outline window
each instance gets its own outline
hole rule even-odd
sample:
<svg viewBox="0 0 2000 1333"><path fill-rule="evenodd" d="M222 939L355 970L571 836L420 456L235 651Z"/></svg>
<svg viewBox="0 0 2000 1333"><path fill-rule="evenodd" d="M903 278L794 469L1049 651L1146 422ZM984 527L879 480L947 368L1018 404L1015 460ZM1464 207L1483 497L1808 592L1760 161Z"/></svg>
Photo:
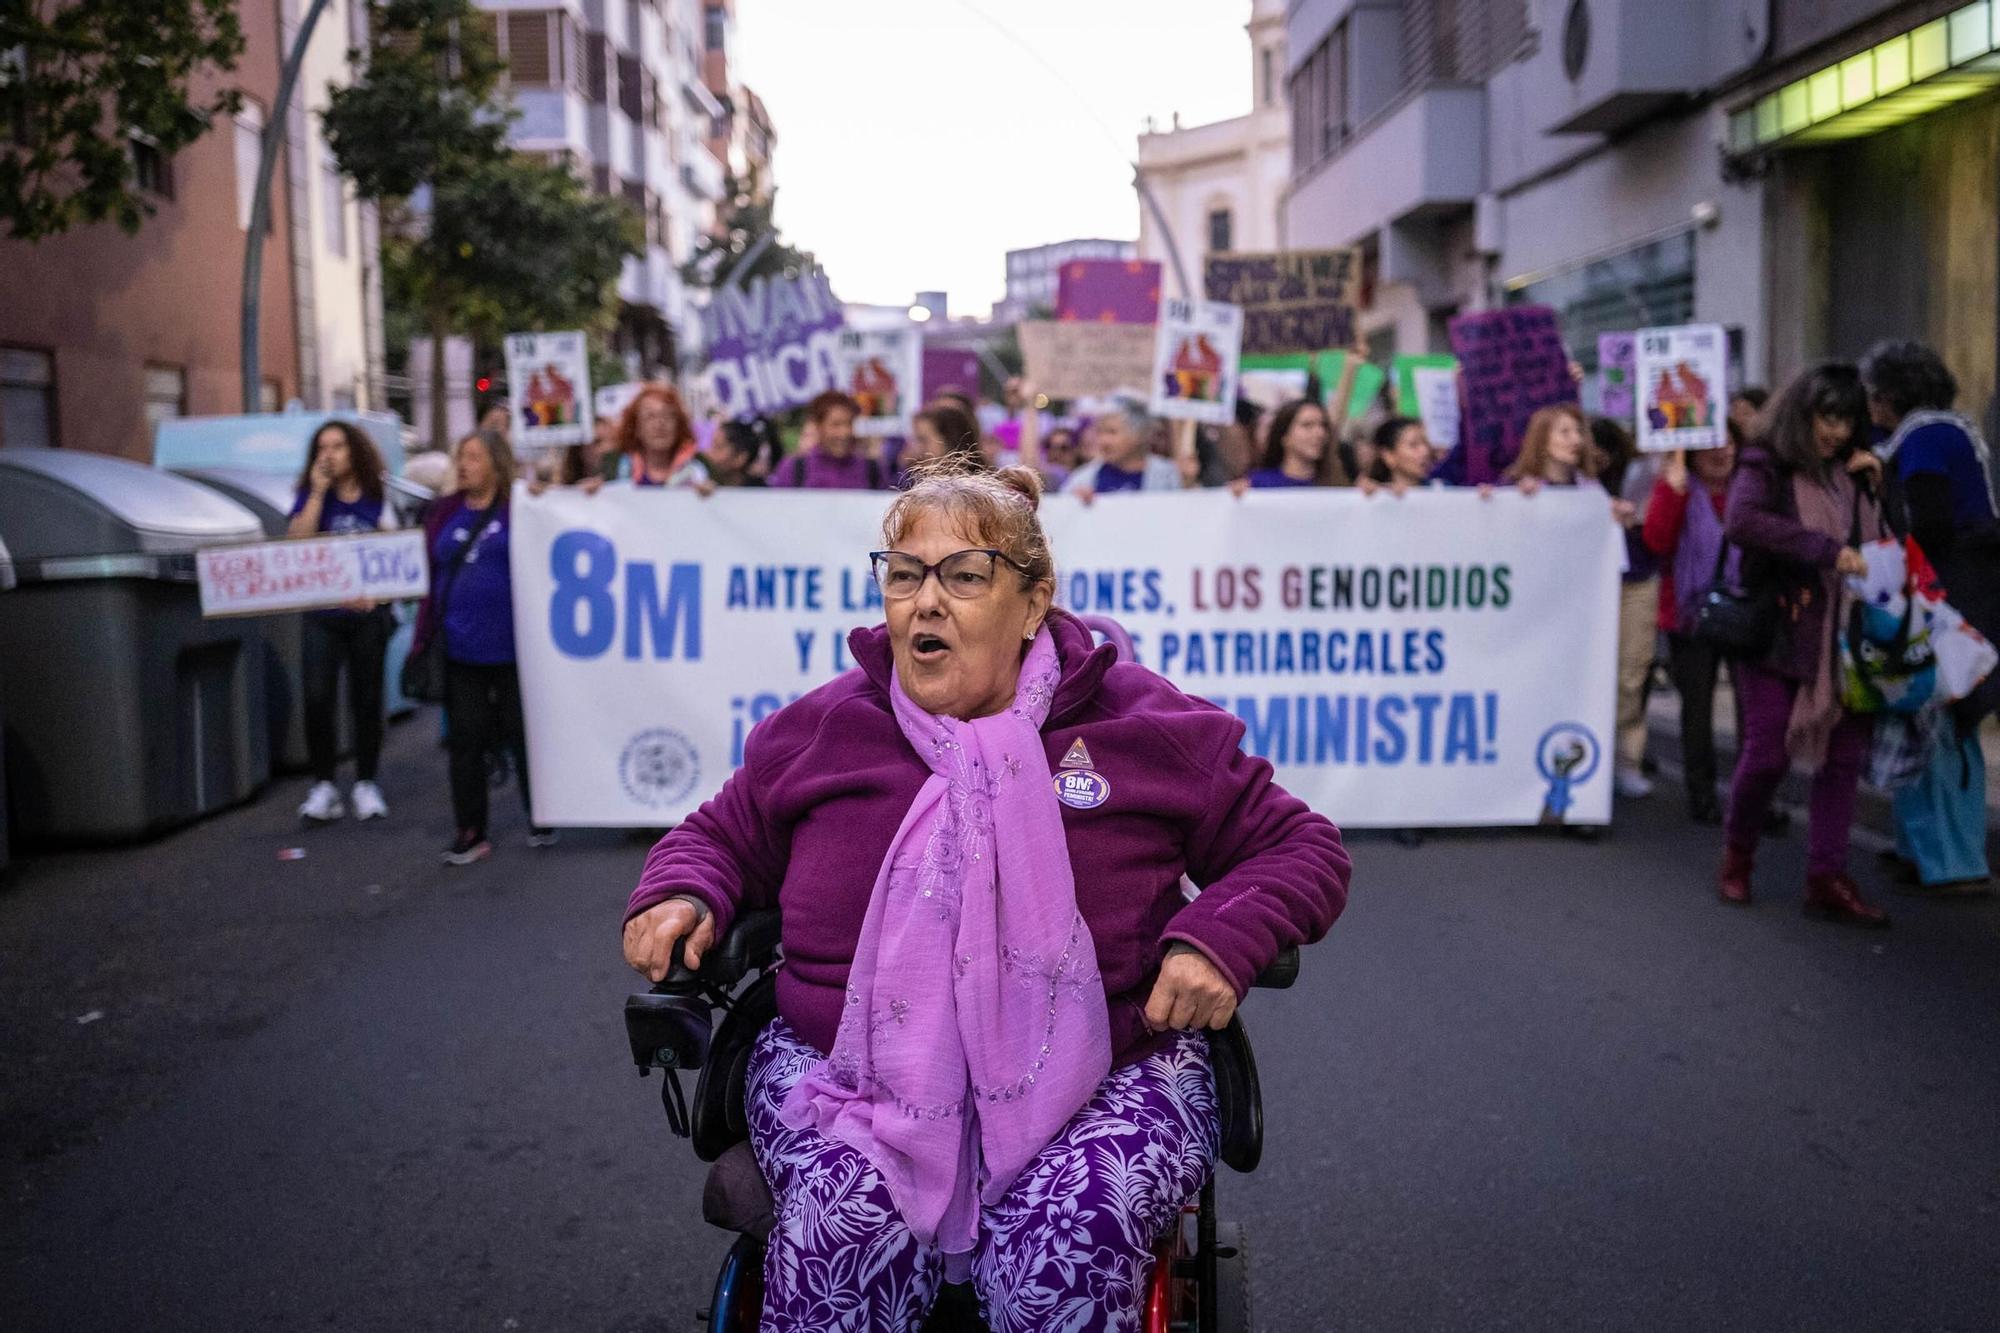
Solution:
<svg viewBox="0 0 2000 1333"><path fill-rule="evenodd" d="M1208 250L1212 253L1226 253L1233 249L1232 212L1226 208L1210 210L1207 217L1208 231Z"/></svg>
<svg viewBox="0 0 2000 1333"><path fill-rule="evenodd" d="M0 447L50 447L57 444L54 363L53 353L45 350L0 347Z"/></svg>
<svg viewBox="0 0 2000 1333"><path fill-rule="evenodd" d="M607 68L609 57L609 49L606 36L601 33L589 33L586 42L586 95L593 104L604 105L608 99L608 85Z"/></svg>
<svg viewBox="0 0 2000 1333"><path fill-rule="evenodd" d="M554 62L551 35L551 15L545 12L513 12L505 15L499 30L502 48L500 53L507 64L510 79L516 86L548 86L553 82Z"/></svg>
<svg viewBox="0 0 2000 1333"><path fill-rule="evenodd" d="M331 152L323 149L321 180L322 205L325 211L326 247L330 254L344 259L348 252L344 182L336 161Z"/></svg>
<svg viewBox="0 0 2000 1333"><path fill-rule="evenodd" d="M1348 25L1342 21L1295 72L1290 81L1294 171L1301 174L1341 150L1351 133L1347 79L1348 49Z"/></svg>
<svg viewBox="0 0 2000 1333"><path fill-rule="evenodd" d="M618 102L620 110L635 123L641 122L644 114L644 103L639 61L635 56L621 54L617 57L618 79Z"/></svg>
<svg viewBox="0 0 2000 1333"><path fill-rule="evenodd" d="M149 435L162 420L186 415L186 390L185 371L180 367L148 365L144 371L145 413Z"/></svg>
<svg viewBox="0 0 2000 1333"><path fill-rule="evenodd" d="M247 232L250 226L256 197L256 184L261 158L264 117L262 106L247 99L235 117L235 165L237 181L239 228ZM267 214L267 231L270 222Z"/></svg>
<svg viewBox="0 0 2000 1333"><path fill-rule="evenodd" d="M1275 52L1273 48L1267 46L1260 50L1260 104L1266 106L1274 105L1276 101Z"/></svg>
<svg viewBox="0 0 2000 1333"><path fill-rule="evenodd" d="M157 145L145 137L136 134L127 141L136 183L142 189L169 200L174 197L174 183L170 158L161 152Z"/></svg>
<svg viewBox="0 0 2000 1333"><path fill-rule="evenodd" d="M368 0L347 0L347 36L350 50L366 52L369 43Z"/></svg>
<svg viewBox="0 0 2000 1333"><path fill-rule="evenodd" d="M260 382L259 403L260 412L275 413L279 411L281 406L281 385L277 379L267 378Z"/></svg>
<svg viewBox="0 0 2000 1333"><path fill-rule="evenodd" d="M710 4L705 11L705 43L707 51L722 52L726 49L727 11L720 4Z"/></svg>

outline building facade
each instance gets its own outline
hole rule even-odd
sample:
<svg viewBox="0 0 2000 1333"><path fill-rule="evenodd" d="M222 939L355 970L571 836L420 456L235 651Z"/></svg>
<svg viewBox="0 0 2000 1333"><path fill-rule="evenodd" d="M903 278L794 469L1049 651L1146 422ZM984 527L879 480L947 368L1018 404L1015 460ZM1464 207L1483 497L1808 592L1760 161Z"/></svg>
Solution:
<svg viewBox="0 0 2000 1333"><path fill-rule="evenodd" d="M567 163L600 194L623 197L644 221L644 253L626 261L618 285L621 313L614 345L635 377L671 371L698 334L698 322L680 275L723 194L723 170L708 146L723 109L705 82L706 11L700 0L481 0L481 8L491 13L511 95L520 112L511 139L517 148Z"/></svg>
<svg viewBox="0 0 2000 1333"><path fill-rule="evenodd" d="M1001 324L1012 323L1031 316L1037 309L1053 310L1057 300L1060 269L1070 261L1084 259L1129 260L1139 257L1139 247L1132 242L1098 238L1084 238L1007 251L1005 297L991 309L991 322Z"/></svg>
<svg viewBox="0 0 2000 1333"><path fill-rule="evenodd" d="M239 313L263 108L270 106L278 83L281 35L277 5L245 4L238 12L247 46L236 69L227 75L204 74L195 81L198 96L225 82L244 91L246 108L235 124L220 119L202 139L168 159L138 141L131 145L139 185L157 211L130 236L107 221L36 243L0 239L0 446L53 445L150 460L154 423L168 416L242 412ZM260 360L262 406L273 408L303 393L294 216L299 199L287 154L279 155L261 278Z"/></svg>
<svg viewBox="0 0 2000 1333"><path fill-rule="evenodd" d="M1293 164L1283 228L1290 248L1357 245L1364 255L1363 327L1373 355L1446 350L1446 321L1457 312L1524 301L1554 306L1572 352L1595 377L1597 333L1698 320L1729 329L1734 383L1778 383L1816 356L1856 356L1879 336L1919 336L1939 345L1967 385L1962 406L1991 415L1995 364L1996 134L1994 28L1989 6L1842 0L1747 0L1727 6L1654 0L1297 0L1287 16L1287 88L1293 124Z"/></svg>
<svg viewBox="0 0 2000 1333"><path fill-rule="evenodd" d="M1285 98L1286 0L1253 0L1247 28L1250 38L1252 110L1243 116L1199 126L1181 127L1177 115L1170 131L1142 133L1138 145L1138 178L1141 195L1138 257L1164 263L1169 292L1177 290L1176 256L1194 287L1200 288L1202 259L1209 253L1274 250L1282 246L1281 218L1290 169L1291 121Z"/></svg>
<svg viewBox="0 0 2000 1333"><path fill-rule="evenodd" d="M738 79L734 63L734 0L706 0L704 15L704 81L724 114L714 123L707 147L735 181L740 192L755 203L769 203L773 189L772 160L776 145L776 132L762 99Z"/></svg>

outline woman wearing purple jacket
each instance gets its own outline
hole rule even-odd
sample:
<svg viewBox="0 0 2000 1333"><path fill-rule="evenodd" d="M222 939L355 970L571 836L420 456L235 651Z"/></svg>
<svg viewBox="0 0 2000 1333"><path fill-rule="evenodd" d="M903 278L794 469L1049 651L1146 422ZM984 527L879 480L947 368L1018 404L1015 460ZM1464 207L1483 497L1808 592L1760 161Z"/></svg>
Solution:
<svg viewBox="0 0 2000 1333"><path fill-rule="evenodd" d="M1203 1029L1224 1027L1252 979L1286 947L1321 937L1344 905L1350 865L1335 827L1274 784L1269 765L1240 751L1241 723L1116 654L1053 604L1054 562L1036 516L1040 482L1028 468L970 475L944 464L891 503L873 564L888 622L850 638L856 668L769 718L750 734L744 765L709 803L655 846L626 912L626 960L657 981L682 937L692 966L742 907L781 907L785 964L778 976L778 1018L759 1038L747 1075L751 1145L779 1206L765 1261L765 1329L825 1328L837 1310L871 1330L920 1328L943 1280L971 1280L993 1329L1134 1327L1156 1241L1213 1171L1219 1128ZM1181 892L1183 874L1204 888L1192 901Z"/></svg>

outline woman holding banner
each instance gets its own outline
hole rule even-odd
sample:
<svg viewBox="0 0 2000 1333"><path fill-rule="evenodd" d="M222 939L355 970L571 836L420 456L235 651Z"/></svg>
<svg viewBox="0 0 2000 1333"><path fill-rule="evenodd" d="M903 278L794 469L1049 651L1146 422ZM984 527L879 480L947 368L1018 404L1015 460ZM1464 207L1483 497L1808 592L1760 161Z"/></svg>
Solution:
<svg viewBox="0 0 2000 1333"><path fill-rule="evenodd" d="M1870 418L1860 376L1852 364L1827 362L1804 373L1782 393L1767 415L1764 434L1745 450L1730 490L1724 535L1743 551L1743 576L1773 634L1769 648L1732 666L1744 723L1725 821L1725 851L1717 888L1723 902L1750 903L1754 855L1775 791L1795 760L1813 770L1804 911L1829 920L1870 927L1887 926L1887 914L1866 902L1846 869L1857 790L1873 732L1870 716L1846 711L1839 696L1837 634L1851 599L1844 578L1867 571L1867 561L1853 542L1875 540L1885 531L1872 487L1882 463L1863 446Z"/></svg>
<svg viewBox="0 0 2000 1333"><path fill-rule="evenodd" d="M1155 1241L1212 1173L1220 1134L1204 1029L1225 1027L1249 984L1284 948L1322 936L1344 905L1350 865L1336 828L1272 782L1270 765L1241 751L1242 723L1095 643L1087 626L1054 606L1055 563L1036 514L1040 480L1026 467L991 474L934 470L891 504L873 565L888 623L850 638L858 667L764 720L750 734L744 763L717 796L655 846L627 910L623 949L630 965L658 981L681 940L694 967L743 907L778 907L785 965L778 973L777 1013L750 1055L746 1097L751 1147L778 1206L765 1261L764 1330L820 1329L835 1308L855 1327L897 1332L921 1327L947 1274L969 1276L995 1331L1039 1329L1055 1310L1075 1329L1136 1328ZM1180 891L1183 873L1204 887L1191 901Z"/></svg>
<svg viewBox="0 0 2000 1333"><path fill-rule="evenodd" d="M504 437L483 430L460 440L456 453L459 492L439 501L425 523L432 570L431 592L421 607L411 657L425 653L434 635L442 635L446 666L444 707L449 755L449 780L457 834L441 858L449 865L469 865L490 856L487 754L500 749L511 755L524 808L533 818L515 644L510 567L509 501L516 470L512 451ZM531 846L553 845L555 831L531 827Z"/></svg>
<svg viewBox="0 0 2000 1333"><path fill-rule="evenodd" d="M1172 460L1152 454L1147 445L1155 423L1144 404L1135 399L1121 397L1091 423L1091 432L1097 456L1076 469L1068 478L1061 491L1088 504L1099 494L1124 491L1171 491L1183 489L1181 470Z"/></svg>
<svg viewBox="0 0 2000 1333"><path fill-rule="evenodd" d="M1323 405L1304 397L1280 406L1270 425L1261 465L1230 485L1231 491L1239 496L1249 489L1342 486L1350 483L1334 445L1332 427Z"/></svg>
<svg viewBox="0 0 2000 1333"><path fill-rule="evenodd" d="M677 391L667 384L648 384L637 393L620 417L616 438L618 452L612 463L612 479L630 480L636 487L710 489L713 483L706 462L698 453L698 441L689 415Z"/></svg>
<svg viewBox="0 0 2000 1333"><path fill-rule="evenodd" d="M346 670L357 779L351 791L353 814L362 821L387 817L388 808L376 781L384 727L384 662L393 623L389 607L363 602L337 609L309 611L302 618L303 722L314 784L298 814L309 823L328 823L340 819L349 809L337 786L337 701L340 674ZM394 512L385 504L384 465L369 435L347 421L326 422L314 435L298 485L286 535L293 538L366 532L395 527Z"/></svg>
<svg viewBox="0 0 2000 1333"><path fill-rule="evenodd" d="M1357 484L1365 495L1384 489L1399 497L1414 488L1435 484L1432 479L1436 464L1436 454L1421 421L1409 417L1391 416L1374 431L1375 459L1368 473L1358 479Z"/></svg>

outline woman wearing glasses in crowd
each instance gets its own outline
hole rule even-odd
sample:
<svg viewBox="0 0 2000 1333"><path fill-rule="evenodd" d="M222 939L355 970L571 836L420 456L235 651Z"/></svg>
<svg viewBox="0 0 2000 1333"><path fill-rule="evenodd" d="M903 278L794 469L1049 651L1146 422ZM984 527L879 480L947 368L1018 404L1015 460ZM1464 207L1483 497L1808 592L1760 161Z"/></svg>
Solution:
<svg viewBox="0 0 2000 1333"><path fill-rule="evenodd" d="M1203 1031L1224 1026L1253 978L1284 947L1323 935L1344 904L1350 864L1334 825L1274 784L1268 763L1242 753L1240 721L1094 642L1088 627L1053 605L1056 568L1036 512L1041 482L1027 467L985 474L948 462L924 473L889 507L874 565L887 623L850 636L856 668L768 718L750 733L744 763L716 797L655 846L627 910L623 949L630 965L658 981L680 939L695 966L743 907L779 907L786 966L778 973L778 1019L762 1033L748 1066L749 1141L778 1205L765 1266L764 1329L822 1329L826 1308L846 1309L855 1328L920 1328L948 1268L968 1272L996 1329L1041 1327L1032 1311L1091 1310L1090 1327L1136 1327L1154 1239L1213 1171L1219 1126ZM1183 873L1204 887L1191 902L1180 892Z"/></svg>

